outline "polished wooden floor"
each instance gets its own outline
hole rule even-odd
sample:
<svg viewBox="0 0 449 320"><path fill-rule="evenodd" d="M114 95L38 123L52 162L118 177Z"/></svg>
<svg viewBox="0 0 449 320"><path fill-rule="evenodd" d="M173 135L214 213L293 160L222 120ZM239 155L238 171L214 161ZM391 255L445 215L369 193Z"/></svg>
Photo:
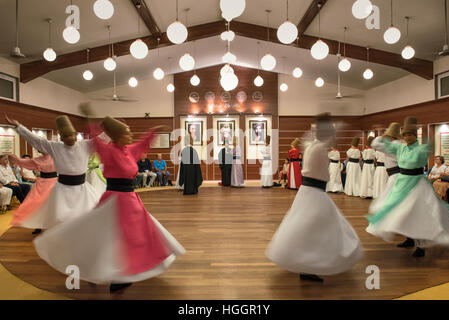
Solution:
<svg viewBox="0 0 449 320"><path fill-rule="evenodd" d="M392 299L433 286L449 282L449 250L434 248L427 250L425 258L411 258L412 249L398 249L394 244L385 242L366 233L367 221L365 217L370 201L341 195L330 195L361 237L365 252L363 259L349 271L339 275L324 277L324 283L301 282L297 275L278 268L265 257L264 252L270 239L296 195L295 191L278 188L270 189L248 187L242 189L220 188L201 188L199 195L185 196L175 190L153 191L139 194L150 212L183 244L187 251L185 255L178 258L169 270L160 276L135 284L121 293L110 294L106 286L91 286L82 281L80 290L70 291L65 288L65 276L54 270L37 256L31 242L33 238L29 229L11 228L0 239L0 261L11 273L39 288L72 298L81 299ZM364 272L369 265L377 265L380 269L380 290L367 290L364 285L368 275Z"/></svg>

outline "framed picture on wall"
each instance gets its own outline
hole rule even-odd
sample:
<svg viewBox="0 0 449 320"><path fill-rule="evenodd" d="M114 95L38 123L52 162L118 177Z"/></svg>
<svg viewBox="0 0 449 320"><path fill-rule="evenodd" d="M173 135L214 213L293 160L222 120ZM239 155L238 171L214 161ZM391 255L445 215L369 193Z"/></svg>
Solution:
<svg viewBox="0 0 449 320"><path fill-rule="evenodd" d="M267 132L267 121L265 120L251 120L249 121L250 133L250 142L249 140L250 145L264 145L266 140Z"/></svg>
<svg viewBox="0 0 449 320"><path fill-rule="evenodd" d="M233 139L235 132L235 122L236 121L233 120L229 121L217 121L217 137L218 145L223 145L225 144L225 140L228 140L229 144L233 144Z"/></svg>
<svg viewBox="0 0 449 320"><path fill-rule="evenodd" d="M185 122L185 128L186 132L191 134L193 137L193 145L196 146L202 146L202 138L203 134L202 129L202 122L200 121L197 121L193 122Z"/></svg>

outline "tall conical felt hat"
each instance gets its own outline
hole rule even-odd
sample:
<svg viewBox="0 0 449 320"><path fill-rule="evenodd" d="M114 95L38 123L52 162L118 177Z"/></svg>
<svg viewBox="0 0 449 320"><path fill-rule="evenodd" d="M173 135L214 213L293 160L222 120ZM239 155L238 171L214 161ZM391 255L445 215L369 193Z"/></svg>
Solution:
<svg viewBox="0 0 449 320"><path fill-rule="evenodd" d="M300 146L300 142L301 142L300 138L298 138L294 139L291 143L292 146L294 147L298 147Z"/></svg>
<svg viewBox="0 0 449 320"><path fill-rule="evenodd" d="M413 117L407 117L404 122L403 130L402 131L402 135L404 135L406 133L410 133L416 136L417 136L417 119Z"/></svg>
<svg viewBox="0 0 449 320"><path fill-rule="evenodd" d="M324 113L317 115L315 120L316 124L316 133L317 137L322 138L329 138L335 136L336 131L331 118L330 113Z"/></svg>
<svg viewBox="0 0 449 320"><path fill-rule="evenodd" d="M387 131L385 131L384 136L391 137L395 139L401 139L401 124L396 122L392 122L388 127Z"/></svg>
<svg viewBox="0 0 449 320"><path fill-rule="evenodd" d="M124 123L113 118L109 116L108 116L103 119L102 124L104 129L106 133L113 141L117 141L121 136L127 132L129 127L125 124Z"/></svg>
<svg viewBox="0 0 449 320"><path fill-rule="evenodd" d="M374 137L373 136L369 136L367 140L366 146L367 145L369 147L370 147L372 142L374 139Z"/></svg>
<svg viewBox="0 0 449 320"><path fill-rule="evenodd" d="M351 143L351 146L356 147L358 147L359 141L360 140L359 137L354 137Z"/></svg>
<svg viewBox="0 0 449 320"><path fill-rule="evenodd" d="M62 116L60 116L55 119L57 129L59 132L60 136L68 136L72 134L76 133L76 131L73 126L68 116L64 115Z"/></svg>

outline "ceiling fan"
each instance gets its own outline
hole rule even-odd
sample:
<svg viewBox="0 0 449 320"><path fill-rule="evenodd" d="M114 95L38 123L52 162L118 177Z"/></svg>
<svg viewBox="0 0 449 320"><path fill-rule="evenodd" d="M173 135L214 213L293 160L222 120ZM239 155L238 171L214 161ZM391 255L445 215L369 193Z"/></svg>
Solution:
<svg viewBox="0 0 449 320"><path fill-rule="evenodd" d="M138 100L133 99L129 99L125 97L121 96L118 96L117 92L116 83L116 70L114 70L113 73L113 95L111 96L104 96L107 98L95 98L92 100L103 101L123 102L137 102Z"/></svg>
<svg viewBox="0 0 449 320"><path fill-rule="evenodd" d="M447 0L444 1L445 6L444 6L445 28L445 43L442 51L437 54L440 56L445 56L449 55L448 35L447 28Z"/></svg>
<svg viewBox="0 0 449 320"><path fill-rule="evenodd" d="M26 55L21 52L19 45L19 0L16 0L16 41L15 46L12 50L10 54L11 57L16 58L26 58Z"/></svg>

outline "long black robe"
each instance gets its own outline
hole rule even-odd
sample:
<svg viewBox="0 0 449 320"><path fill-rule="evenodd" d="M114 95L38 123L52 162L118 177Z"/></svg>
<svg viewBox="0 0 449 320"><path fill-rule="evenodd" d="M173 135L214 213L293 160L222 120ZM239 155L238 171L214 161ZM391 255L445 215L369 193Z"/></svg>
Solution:
<svg viewBox="0 0 449 320"><path fill-rule="evenodd" d="M179 177L179 184L184 186L184 194L197 194L199 186L201 185L203 181L201 169L200 162L197 152L190 146L186 146L181 153L181 163Z"/></svg>
<svg viewBox="0 0 449 320"><path fill-rule="evenodd" d="M221 170L222 186L230 186L231 184L232 168L233 157L233 153L231 148L226 148L226 147L221 149L218 156L220 168Z"/></svg>

